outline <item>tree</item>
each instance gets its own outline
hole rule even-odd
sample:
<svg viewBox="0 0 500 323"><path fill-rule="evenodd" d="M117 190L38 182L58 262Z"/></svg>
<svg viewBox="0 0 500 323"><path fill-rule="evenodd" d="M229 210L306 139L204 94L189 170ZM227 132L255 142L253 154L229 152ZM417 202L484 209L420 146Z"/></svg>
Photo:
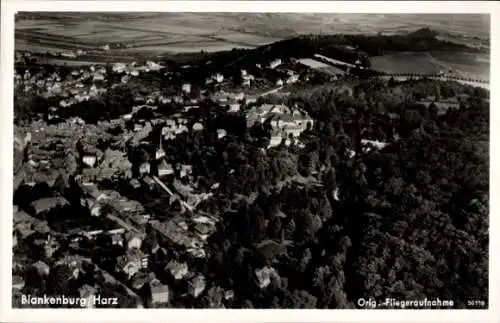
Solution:
<svg viewBox="0 0 500 323"><path fill-rule="evenodd" d="M270 221L268 228L268 235L270 239L281 239L283 228L282 230L282 225L280 217L273 217Z"/></svg>
<svg viewBox="0 0 500 323"><path fill-rule="evenodd" d="M297 309L313 309L316 307L317 299L306 291L304 290L294 290L292 294L289 296L290 298L289 302L286 307Z"/></svg>
<svg viewBox="0 0 500 323"><path fill-rule="evenodd" d="M111 88L106 95L105 100L107 104L107 112L111 118L115 118L120 116L131 112L134 104L134 97L132 92L127 85L118 85L118 86Z"/></svg>
<svg viewBox="0 0 500 323"><path fill-rule="evenodd" d="M308 265L312 258L312 256L311 252L309 248L306 248L301 254L301 255L299 258L299 264L298 268L299 272L305 272Z"/></svg>
<svg viewBox="0 0 500 323"><path fill-rule="evenodd" d="M319 201L319 216L322 221L326 221L332 217L332 209L328 198L324 192Z"/></svg>
<svg viewBox="0 0 500 323"><path fill-rule="evenodd" d="M285 238L292 241L296 233L296 225L294 220L292 219L290 219L286 224L284 229L285 233Z"/></svg>
<svg viewBox="0 0 500 323"><path fill-rule="evenodd" d="M252 217L253 222L252 229L252 241L257 242L261 241L265 238L266 234L266 226L264 216L261 210L256 208L255 212Z"/></svg>

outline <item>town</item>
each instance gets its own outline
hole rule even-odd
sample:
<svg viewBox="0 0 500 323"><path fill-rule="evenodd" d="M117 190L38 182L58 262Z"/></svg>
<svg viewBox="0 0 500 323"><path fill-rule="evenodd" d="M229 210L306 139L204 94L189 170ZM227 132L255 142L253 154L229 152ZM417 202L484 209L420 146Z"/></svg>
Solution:
<svg viewBox="0 0 500 323"><path fill-rule="evenodd" d="M168 153L166 147L179 136L195 136L203 131L207 124L198 111L206 99L218 105L220 110L230 116L245 114L247 128L268 122L271 126L267 149L280 145L304 147L299 138L302 132L312 128L313 120L306 112L296 107L267 103L265 97L280 92L287 85L297 84L305 69L297 63L285 65L277 58L269 63L267 68L255 67L271 75L269 79L257 78L245 70L240 70L241 85L235 89L233 81L222 74L213 74L204 83L216 91L208 94L206 90L193 94L191 83L183 83L172 96L159 92L135 97L131 111L114 119L88 124L78 116L64 119L60 116L73 105L95 99L117 85L124 85L136 78L147 78L149 73L170 73L163 67L149 60L143 65L117 63L105 66L93 65L87 68L75 68L63 75L55 71L47 75L43 69L34 74L26 67L23 74L15 74L15 84L23 94L31 92L55 103L44 117L19 130L15 137L16 149L23 155L15 175L15 190L22 206L14 209L14 232L15 250L29 250L36 262L28 265L25 258L15 256L14 269L20 273L29 270L42 277L41 282L56 274L59 284L75 283L80 297L94 297L98 290L114 286L106 291L136 307L154 307L168 304L172 298L172 289L181 290L177 298L197 298L206 288L205 277L196 270L202 260L208 256L204 246L220 220L220 216L202 210L202 204L216 195L220 183L202 178L199 170ZM221 304L223 299L229 303L235 292L213 285L207 292ZM139 202L153 194L163 207L158 211L148 210ZM22 274L14 276L13 291L20 291L26 286ZM170 103L176 104L177 112L166 116L158 110ZM262 285L270 284L267 272L260 268L257 272ZM26 196L36 196L41 184L47 190L26 206ZM228 131L222 127L216 130L216 140L224 141ZM19 62L33 57L27 52L17 56ZM328 71L334 79L346 73L339 69L333 73ZM147 156L137 163L136 152L144 152ZM78 282L88 279L97 283L79 286ZM259 94L254 84L268 84ZM109 74L113 74L118 83L110 85Z"/></svg>
<svg viewBox="0 0 500 323"><path fill-rule="evenodd" d="M210 56L179 62L155 59L129 62L114 62L105 55L113 48L102 46L103 61L85 65L49 63L47 57L71 61L87 54L82 49L42 54L16 50L15 83L13 278L13 307L32 307L22 302L23 295L69 295L89 299L118 298L117 307L142 308L229 308L274 307L312 308L349 307L352 300L342 290L348 283L368 277L371 241L358 244L354 237L380 238L404 252L426 254L423 267L439 262L402 238L407 218L384 222L377 213L390 214L396 203L393 196L405 196L413 208L428 208L407 216L409 222L423 214L441 217L435 202L422 201L427 193L417 194L424 182L431 186L430 169L415 170L410 176L421 181L407 186L392 169L398 167L391 149L410 151L409 142L434 142L430 137L463 127L468 122L483 122L483 110L466 108L472 104L482 107L489 103L487 90L465 84L449 71L402 75L379 72L371 66L369 55L353 46L336 45L335 51L345 53L339 57L320 52L295 57L266 54L258 59ZM468 194L480 180L461 179L468 210L485 213L486 193ZM381 222L400 233L356 233L357 224ZM432 191L446 199L448 191L460 191L445 180L432 184ZM478 225L464 220L448 231L451 237L468 235L463 231ZM404 289L402 274L390 271L391 281L391 291ZM363 261L355 262L345 255L354 246L363 250ZM479 237L472 244L476 255L480 255ZM346 272L356 267L363 268L357 277ZM378 197L371 185L387 193L387 197ZM312 277L302 284L299 273ZM343 269L338 272L329 269L332 263ZM425 232L434 232L435 226L429 225ZM417 156L431 154L419 149ZM475 135L483 134L482 123ZM470 172L477 169L459 164ZM386 295L379 289L373 296ZM392 252L384 249L384 257Z"/></svg>

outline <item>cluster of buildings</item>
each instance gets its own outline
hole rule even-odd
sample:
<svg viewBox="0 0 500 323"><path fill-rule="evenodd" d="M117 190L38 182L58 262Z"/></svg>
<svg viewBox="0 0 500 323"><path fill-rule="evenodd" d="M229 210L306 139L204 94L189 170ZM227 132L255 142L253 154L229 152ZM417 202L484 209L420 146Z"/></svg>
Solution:
<svg viewBox="0 0 500 323"><path fill-rule="evenodd" d="M313 125L313 119L305 112L295 107L291 108L284 105L277 105L265 104L263 105L254 107L247 111L247 126L250 127L256 123L262 124L268 122L272 128L271 139L269 144L269 148L279 145L283 142L287 145L289 145L300 136L302 132Z"/></svg>
<svg viewBox="0 0 500 323"><path fill-rule="evenodd" d="M59 107L64 108L80 102L87 101L101 95L107 91L104 83L107 77L107 70L105 66L91 65L92 66L74 68L66 77L62 77L60 72L54 72L48 75L43 71L32 75L28 68L23 75L17 73L16 70L14 78L16 87L20 87L25 93L34 91L38 94L46 98L55 97L60 97ZM122 74L121 83L128 83L132 77L138 77L141 73L162 70L164 67L153 61L147 61L144 65L140 65L135 62L129 64L121 63L115 63L111 67L113 73ZM68 52L65 57L70 58L74 55L80 55Z"/></svg>
<svg viewBox="0 0 500 323"><path fill-rule="evenodd" d="M199 259L208 257L206 246L208 238L214 233L220 220L217 216L200 212L196 208L201 202L212 197L212 192L199 192L197 183L193 183L192 166L170 161L162 147L162 141L171 140L184 133L202 131L204 127L202 120L190 120L185 112L199 108L197 99L189 99L192 89L191 83L184 83L181 89L184 95L163 96L159 93L150 93L132 112L116 120L87 125L78 117L51 125L41 122L34 122L29 129L30 137L20 140L19 149L26 152L27 160L20 173L20 183L31 185L45 181L54 192L62 192L69 184L68 175L73 175L82 195L78 206L88 210L89 223L102 223L102 227L92 225L73 228L65 232L56 232L43 216L56 208L68 208L70 213L75 206L60 195L34 200L28 207L16 211L14 229L15 246L35 234L34 243L44 250L42 260L30 265L44 278L62 261L69 269L70 277L76 277L85 271L80 261L61 260L57 257L64 249L62 241L67 240L73 253L81 252L89 242L104 238L109 244L96 244L96 248L112 249L111 267L107 258L94 265L108 280L134 298L141 299L142 291L147 290L148 306L162 306L170 302L178 280L187 285L186 295L196 298L205 293L209 294L214 307L222 306L222 299L229 300L234 297L234 292L215 286L208 288L206 278L168 249L181 250L180 254ZM91 66L87 69L74 69L64 81L57 73L49 75L15 75L19 85L32 86L51 96L60 96L64 99L50 113L57 114L57 110L106 91L102 86L108 72L106 68ZM256 123L267 123L273 128L269 147L299 143L301 133L312 126L313 120L303 111L295 107L265 104L245 110L249 128ZM102 186L105 180L111 182L125 179L136 196L153 189L165 193L165 217L150 213L135 197ZM220 90L209 97L223 106L229 106L229 112L239 112L242 104L255 103L261 94L251 95L243 89L233 90ZM161 129L158 147L153 155L139 166L139 176L133 175L128 148L149 144L148 139L157 126ZM265 69L277 76L276 87L299 81L298 73L278 59L269 62ZM184 103L184 111L163 118L139 119L136 114L143 109L157 110L157 104L171 102ZM111 66L113 73L122 74L122 82L146 72L164 68L153 62L147 62L145 66L115 63ZM265 267L254 272L261 288L266 288L274 278L280 278L273 269ZM98 293L100 286L91 284L83 284L78 291L86 298ZM257 79L245 70L240 71L246 89ZM223 84L227 79L219 72L210 77L207 83ZM13 287L20 292L25 286L22 275L15 275ZM217 137L222 140L227 134L225 129L217 129ZM113 136L108 130L117 127L123 130ZM157 239L153 243L147 236L153 231ZM132 122L132 129L127 129L127 122Z"/></svg>
<svg viewBox="0 0 500 323"><path fill-rule="evenodd" d="M153 61L147 60L144 65L140 65L136 62L126 63L114 63L112 66L112 71L116 73L121 74L135 76L139 76L141 72L159 71L165 67Z"/></svg>
<svg viewBox="0 0 500 323"><path fill-rule="evenodd" d="M89 69L75 69L68 75L64 79L57 71L47 76L44 72L40 72L33 75L27 69L23 75L15 73L15 86L20 88L25 92L34 92L46 98L55 97L60 97L59 107L64 108L80 102L86 101L97 97L106 91L102 83L105 79L106 69L92 67Z"/></svg>
<svg viewBox="0 0 500 323"><path fill-rule="evenodd" d="M121 250L116 256L114 268L105 273L116 284L120 284L138 300L141 289L147 288L149 297L145 302L150 306L164 306L169 303L173 291L164 279L160 280L155 275L158 271L158 265L163 266L162 270L174 280L185 280L187 284L187 296L198 298L205 289L207 283L202 274L189 270L185 262L178 261L174 254L169 254L163 246L171 245L184 248L188 254L198 258L206 257L204 246L208 237L215 231L217 219L210 215L195 214L183 212L167 220L157 220L138 202L125 197L114 191L100 189L97 184L86 181L81 175L76 178L83 195L80 202L81 206L88 208L91 217L104 218L115 223L113 227L105 229L93 228L85 228L63 232L55 232L43 218L47 213L56 208L68 206L69 202L60 196L39 199L31 203L28 213L22 210L15 209L13 242L15 247L29 236L36 236L33 243L44 250L43 259L28 266L35 268L41 277L47 277L60 260L53 257L55 251L61 248L61 242L66 239L73 250L82 249L82 241L94 241L100 237L108 237L109 245L116 250ZM173 186L172 201L192 194L188 186L178 183ZM19 295L25 285L23 275L15 275L13 287ZM159 241L152 245L146 243L148 228L155 231ZM82 294L96 294L100 286L82 286ZM147 175L142 181L141 185L158 185Z"/></svg>

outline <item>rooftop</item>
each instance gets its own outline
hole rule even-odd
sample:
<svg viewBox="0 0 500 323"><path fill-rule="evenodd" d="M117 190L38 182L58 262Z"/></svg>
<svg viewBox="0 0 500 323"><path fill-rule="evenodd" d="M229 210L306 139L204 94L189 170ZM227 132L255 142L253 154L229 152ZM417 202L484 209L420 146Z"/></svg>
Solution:
<svg viewBox="0 0 500 323"><path fill-rule="evenodd" d="M67 200L62 197L51 197L49 198L43 198L35 201L31 203L31 205L34 209L36 214L40 214L39 213L48 211L56 207L68 205L69 203Z"/></svg>

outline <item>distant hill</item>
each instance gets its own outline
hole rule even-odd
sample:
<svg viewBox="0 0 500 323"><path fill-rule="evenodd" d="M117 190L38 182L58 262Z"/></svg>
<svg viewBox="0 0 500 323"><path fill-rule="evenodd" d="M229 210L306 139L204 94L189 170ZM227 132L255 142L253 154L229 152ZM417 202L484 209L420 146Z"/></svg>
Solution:
<svg viewBox="0 0 500 323"><path fill-rule="evenodd" d="M197 53L184 53L169 57L174 60L178 58L187 61L196 57L211 60L215 67L219 61L222 66L232 62L241 66L258 63L265 63L278 57L286 60L293 57L310 57L317 53L353 64L359 58L365 66L369 67L369 56L380 56L385 53L398 52L438 52L442 51L453 52L487 53L487 49L481 49L443 40L438 39L438 32L427 28L422 28L415 31L403 34L385 35L338 34L334 35L303 35L279 41L253 49L234 49L230 51L201 55Z"/></svg>

